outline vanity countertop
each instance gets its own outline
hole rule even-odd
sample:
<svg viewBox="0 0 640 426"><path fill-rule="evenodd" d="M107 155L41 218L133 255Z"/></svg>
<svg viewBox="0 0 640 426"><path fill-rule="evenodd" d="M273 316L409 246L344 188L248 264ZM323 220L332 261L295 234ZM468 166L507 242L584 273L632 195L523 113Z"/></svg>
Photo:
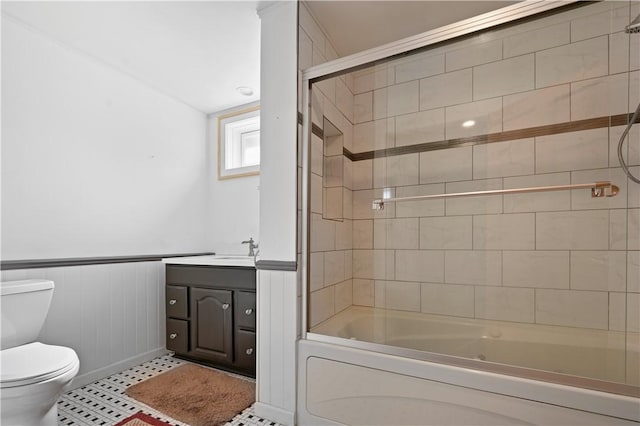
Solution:
<svg viewBox="0 0 640 426"><path fill-rule="evenodd" d="M213 266L247 267L255 268L255 260L253 256L229 255L219 254L221 255L188 256L184 257L179 257L163 258L162 262L166 264L190 265Z"/></svg>

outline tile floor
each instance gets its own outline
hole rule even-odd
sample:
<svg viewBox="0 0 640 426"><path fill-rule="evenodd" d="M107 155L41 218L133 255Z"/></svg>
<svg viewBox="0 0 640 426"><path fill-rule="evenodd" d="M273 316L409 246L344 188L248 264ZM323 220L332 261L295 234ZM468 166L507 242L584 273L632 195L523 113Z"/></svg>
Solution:
<svg viewBox="0 0 640 426"><path fill-rule="evenodd" d="M137 412L142 411L147 414L177 426L190 426L165 415L125 395L125 389L132 385L183 364L188 362L165 355L122 372L74 390L65 393L58 402L58 425L101 426L110 426ZM254 414L253 407L249 407L230 421L227 426L281 426L269 420L258 417Z"/></svg>

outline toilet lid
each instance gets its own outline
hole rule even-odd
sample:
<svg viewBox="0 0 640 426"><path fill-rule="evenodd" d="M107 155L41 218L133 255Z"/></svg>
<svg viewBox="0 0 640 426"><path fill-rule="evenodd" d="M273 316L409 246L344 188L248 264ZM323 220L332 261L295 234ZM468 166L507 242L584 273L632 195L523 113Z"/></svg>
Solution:
<svg viewBox="0 0 640 426"><path fill-rule="evenodd" d="M6 349L0 351L0 384L2 388L28 385L34 383L44 381L63 374L76 367L79 361L75 352L71 349L66 347L49 345L37 342Z"/></svg>

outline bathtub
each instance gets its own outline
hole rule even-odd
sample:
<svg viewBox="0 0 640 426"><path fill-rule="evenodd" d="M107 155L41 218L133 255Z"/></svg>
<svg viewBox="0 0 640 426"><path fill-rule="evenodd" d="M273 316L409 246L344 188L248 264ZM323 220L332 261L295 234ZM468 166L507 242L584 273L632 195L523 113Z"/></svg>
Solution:
<svg viewBox="0 0 640 426"><path fill-rule="evenodd" d="M638 336L595 330L478 320L360 307L351 307L310 330L299 344L299 392L298 416L300 424L632 424L640 420L640 401L637 397L638 371ZM625 381L636 386L622 385Z"/></svg>

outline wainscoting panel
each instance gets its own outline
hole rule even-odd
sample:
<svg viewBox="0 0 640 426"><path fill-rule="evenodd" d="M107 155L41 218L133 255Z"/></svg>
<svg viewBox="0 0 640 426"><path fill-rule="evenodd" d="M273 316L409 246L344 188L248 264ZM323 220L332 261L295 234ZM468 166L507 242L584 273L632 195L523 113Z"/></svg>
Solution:
<svg viewBox="0 0 640 426"><path fill-rule="evenodd" d="M72 386L78 387L145 361L166 352L165 345L165 316L164 299L165 267L160 261L142 262L1 271L1 281L42 278L54 281L55 289L49 313L38 341L45 343L71 347L76 351L80 360L80 371Z"/></svg>

